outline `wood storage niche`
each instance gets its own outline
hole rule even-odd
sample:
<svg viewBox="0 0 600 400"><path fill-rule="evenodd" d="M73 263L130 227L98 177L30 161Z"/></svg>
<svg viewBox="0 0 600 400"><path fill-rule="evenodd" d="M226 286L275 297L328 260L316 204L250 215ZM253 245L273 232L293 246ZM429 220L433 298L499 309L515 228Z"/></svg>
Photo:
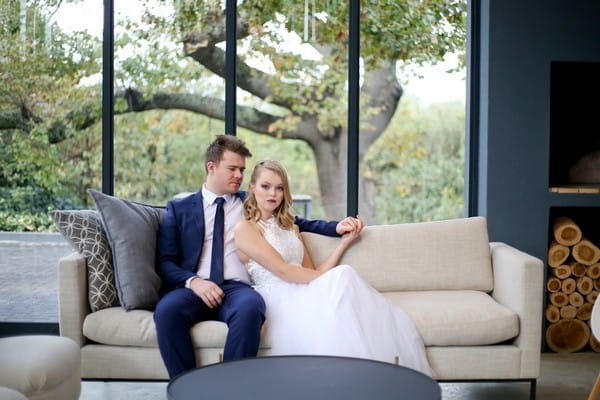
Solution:
<svg viewBox="0 0 600 400"><path fill-rule="evenodd" d="M600 291L600 243L595 243L587 238L573 218L563 216L557 218L552 225L553 229L552 236L548 249L548 271L546 285L548 302L545 312L545 316L547 323L545 337L548 347L553 351L561 353L575 352L587 349L600 353L600 343L592 336L589 324L592 309Z"/></svg>

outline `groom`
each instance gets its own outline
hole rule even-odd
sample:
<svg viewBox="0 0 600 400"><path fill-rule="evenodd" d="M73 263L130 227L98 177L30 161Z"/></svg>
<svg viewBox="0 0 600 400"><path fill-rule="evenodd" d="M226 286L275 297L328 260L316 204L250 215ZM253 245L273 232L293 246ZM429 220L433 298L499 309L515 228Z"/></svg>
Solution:
<svg viewBox="0 0 600 400"><path fill-rule="evenodd" d="M182 372L195 368L196 364L190 330L198 321L215 320L227 322L228 330L223 357L224 361L256 356L260 340L260 333L265 317L265 305L263 299L250 285L250 279L245 267L237 256L233 235L233 228L243 217L242 203L247 193L238 191L243 179L246 159L252 155L243 141L232 135L219 135L207 148L205 157L206 181L199 192L182 199L169 201L165 216L160 226L158 240L158 271L167 292L157 305L154 313L159 349L171 379ZM352 230L357 225L362 227L362 221L349 217L340 222L310 221L296 217L296 223L301 230L333 236L341 235Z"/></svg>

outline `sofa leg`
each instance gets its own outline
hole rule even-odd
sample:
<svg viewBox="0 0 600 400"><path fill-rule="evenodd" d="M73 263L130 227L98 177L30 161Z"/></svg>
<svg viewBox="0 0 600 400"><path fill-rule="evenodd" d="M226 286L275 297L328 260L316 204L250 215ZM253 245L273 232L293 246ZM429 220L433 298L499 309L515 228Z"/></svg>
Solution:
<svg viewBox="0 0 600 400"><path fill-rule="evenodd" d="M536 398L536 383L537 383L536 379L532 379L530 382L530 400L535 400Z"/></svg>
<svg viewBox="0 0 600 400"><path fill-rule="evenodd" d="M219 353L219 363L222 363L223 361L223 354L221 353Z"/></svg>

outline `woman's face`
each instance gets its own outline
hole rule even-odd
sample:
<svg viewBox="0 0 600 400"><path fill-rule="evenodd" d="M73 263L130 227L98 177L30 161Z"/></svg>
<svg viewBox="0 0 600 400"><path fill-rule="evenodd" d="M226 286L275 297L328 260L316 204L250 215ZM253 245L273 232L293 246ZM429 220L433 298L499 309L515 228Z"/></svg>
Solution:
<svg viewBox="0 0 600 400"><path fill-rule="evenodd" d="M281 177L276 173L268 169L264 169L259 175L255 183L251 189L253 192L257 202L257 206L261 211L264 217L270 217L283 201L284 195L284 186Z"/></svg>

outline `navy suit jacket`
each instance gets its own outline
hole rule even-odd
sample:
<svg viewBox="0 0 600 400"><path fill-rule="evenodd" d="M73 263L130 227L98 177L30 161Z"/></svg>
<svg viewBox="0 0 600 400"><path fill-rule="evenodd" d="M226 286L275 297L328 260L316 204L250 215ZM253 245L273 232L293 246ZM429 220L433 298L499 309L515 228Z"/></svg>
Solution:
<svg viewBox="0 0 600 400"><path fill-rule="evenodd" d="M196 193L182 199L172 200L167 203L165 215L160 225L157 243L157 259L158 273L161 277L164 285L163 290L171 290L175 288L184 286L186 280L196 275L198 264L202 253L205 233L203 198L201 190ZM337 221L310 221L296 216L295 223L299 226L300 231L304 231L322 234L329 236L338 236L336 232ZM239 192L238 195L243 201L246 196L246 192Z"/></svg>

